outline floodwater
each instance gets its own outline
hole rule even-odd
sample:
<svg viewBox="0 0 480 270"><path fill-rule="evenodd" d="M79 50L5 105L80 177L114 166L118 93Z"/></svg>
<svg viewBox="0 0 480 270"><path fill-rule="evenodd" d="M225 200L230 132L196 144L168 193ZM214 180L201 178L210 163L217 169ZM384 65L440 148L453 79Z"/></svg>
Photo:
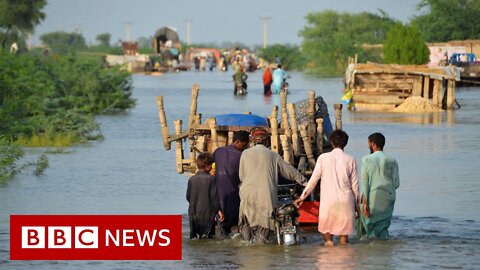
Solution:
<svg viewBox="0 0 480 270"><path fill-rule="evenodd" d="M193 82L200 84L198 111L204 119L217 114L251 112L264 116L270 114L273 105L279 105L279 96L264 98L262 94L261 72L249 74L249 95L235 98L230 73L209 72L203 73L188 72L151 76L134 75L134 96L137 100L137 106L127 113L99 116L105 140L68 148L69 153L50 155L50 166L41 177L25 171L0 187L0 269L217 269L425 269L478 269L480 256L480 168L479 164L480 134L480 88L457 88L457 98L462 107L459 111L423 114L364 113L343 111L343 128L351 137L345 150L358 160L368 152L367 135L377 131L384 133L387 139L385 152L397 158L400 168L401 185L398 189L390 240L360 242L353 239L351 245L325 248L318 232L313 228L306 228L300 233L304 243L296 246L285 247L272 244L261 246L244 246L238 240L222 239L199 241L188 241L187 205L185 194L188 177L175 173L175 150L166 151L163 147L155 99L156 95L163 95L170 132L173 133L173 119L182 119L187 122ZM9 214L19 214L184 214L183 261L9 261ZM326 100L334 124L333 104L340 101L342 84L340 78L322 79L309 77L294 72L290 81L289 103L308 97L308 90L313 89ZM34 149L28 151L27 159L36 157L42 150Z"/></svg>

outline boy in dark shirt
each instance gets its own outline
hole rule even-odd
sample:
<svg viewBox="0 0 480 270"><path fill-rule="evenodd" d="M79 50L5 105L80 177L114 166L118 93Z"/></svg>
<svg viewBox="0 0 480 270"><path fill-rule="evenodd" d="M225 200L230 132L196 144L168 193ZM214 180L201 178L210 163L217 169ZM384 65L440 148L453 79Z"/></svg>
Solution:
<svg viewBox="0 0 480 270"><path fill-rule="evenodd" d="M223 222L223 214L220 209L220 206L216 188L215 176L212 176L208 173L211 171L214 160L211 154L207 153L202 153L197 158L196 162L198 169L197 173L189 179L186 195L186 198L189 203L188 216L189 214L190 235L190 239L197 238L209 238L214 236L215 232L215 217L218 213L218 219Z"/></svg>

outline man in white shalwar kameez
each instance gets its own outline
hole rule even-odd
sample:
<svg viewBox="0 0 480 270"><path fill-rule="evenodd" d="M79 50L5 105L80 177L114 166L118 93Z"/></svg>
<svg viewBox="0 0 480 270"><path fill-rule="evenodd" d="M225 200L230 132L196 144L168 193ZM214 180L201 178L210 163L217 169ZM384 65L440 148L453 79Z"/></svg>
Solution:
<svg viewBox="0 0 480 270"><path fill-rule="evenodd" d="M359 192L357 175L356 162L354 158L343 151L348 142L348 137L347 133L341 130L334 130L330 136L330 140L334 149L331 152L320 155L317 161L311 177L300 198L295 201L295 204L300 204L315 188L320 180L320 201L318 229L322 234L325 241L325 246L333 246L332 235L338 235L340 244L348 244L348 235L354 234L356 212L358 212L357 205Z"/></svg>

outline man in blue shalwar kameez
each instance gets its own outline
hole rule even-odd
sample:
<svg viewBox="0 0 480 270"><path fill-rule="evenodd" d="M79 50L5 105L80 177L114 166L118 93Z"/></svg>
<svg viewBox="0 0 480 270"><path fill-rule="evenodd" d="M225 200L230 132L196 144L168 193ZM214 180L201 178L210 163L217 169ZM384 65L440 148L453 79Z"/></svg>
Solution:
<svg viewBox="0 0 480 270"><path fill-rule="evenodd" d="M220 205L224 215L224 220L221 224L222 232L226 235L230 234L232 227L238 225L239 208L240 204L239 189L239 165L242 152L248 145L249 141L249 132L245 131L240 131L234 134L234 142L230 145L216 149L213 154L215 162L216 174L216 181L217 191L220 201Z"/></svg>
<svg viewBox="0 0 480 270"><path fill-rule="evenodd" d="M283 70L281 65L279 64L277 68L277 69L274 70L272 77L272 93L278 94L281 92L283 84L285 79L289 78L288 74Z"/></svg>
<svg viewBox="0 0 480 270"><path fill-rule="evenodd" d="M373 133L368 138L368 143L371 154L363 157L362 160L360 188L360 198L361 202L360 209L362 209L357 225L357 234L359 238L370 238L375 237L381 239L389 239L388 229L391 223L392 216L396 197L396 190L399 186L399 173L397 161L383 152L383 148L385 144L385 137L380 133Z"/></svg>

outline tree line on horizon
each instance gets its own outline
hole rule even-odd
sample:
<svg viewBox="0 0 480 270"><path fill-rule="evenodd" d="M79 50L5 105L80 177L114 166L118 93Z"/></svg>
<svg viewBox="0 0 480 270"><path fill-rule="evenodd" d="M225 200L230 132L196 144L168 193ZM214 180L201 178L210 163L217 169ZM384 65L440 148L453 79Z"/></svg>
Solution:
<svg viewBox="0 0 480 270"><path fill-rule="evenodd" d="M406 64L423 64L428 62L428 49L425 42L444 42L452 40L480 39L480 0L420 0L417 6L418 15L413 16L407 24L390 18L388 14L381 10L377 14L366 12L357 13L339 12L328 10L306 14L306 25L299 32L299 36L303 38L301 45L283 44L275 44L263 49L258 46L253 49L261 56L272 63L278 57L286 67L324 76L338 75L343 73L349 57L357 54L360 62L373 61L371 62ZM3 47L14 40L20 41L20 47L24 48L24 36L32 32L35 26L46 17L42 10L46 3L46 0L0 0L0 39ZM81 33L57 31L45 34L40 37L43 43L55 52L65 53L71 50L122 54L120 46L112 46L110 33L100 33L96 38L97 44L88 47ZM141 53L150 53L151 39L142 36L138 41ZM239 42L234 43L213 44L196 44L191 46L233 46L248 47ZM382 44L383 48L375 46L367 46L371 44ZM183 51L188 46L182 45Z"/></svg>

